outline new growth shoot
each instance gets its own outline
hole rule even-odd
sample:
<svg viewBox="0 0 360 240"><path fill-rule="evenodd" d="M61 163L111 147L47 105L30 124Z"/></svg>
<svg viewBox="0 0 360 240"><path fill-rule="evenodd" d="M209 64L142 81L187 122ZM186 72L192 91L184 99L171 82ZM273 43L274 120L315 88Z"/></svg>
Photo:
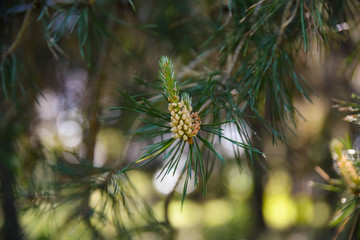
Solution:
<svg viewBox="0 0 360 240"><path fill-rule="evenodd" d="M169 103L168 105L168 109L171 115L171 120L170 124L171 128L171 132L174 133L172 137L176 139L181 139L188 142L189 144L193 144L193 137L197 135L200 129L201 122L199 117L198 112L192 112L192 105L191 107L192 100L190 96L186 93L182 94L180 101L179 92L176 82L173 68L174 64L170 59L163 55L159 62L160 69L159 73L163 84L164 93Z"/></svg>

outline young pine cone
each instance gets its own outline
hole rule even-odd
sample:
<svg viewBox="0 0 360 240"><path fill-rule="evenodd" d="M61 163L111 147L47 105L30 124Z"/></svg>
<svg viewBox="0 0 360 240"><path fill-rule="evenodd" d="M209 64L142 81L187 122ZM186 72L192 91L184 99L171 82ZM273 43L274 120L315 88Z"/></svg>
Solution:
<svg viewBox="0 0 360 240"><path fill-rule="evenodd" d="M184 141L188 141L192 145L192 137L196 136L200 129L200 118L197 113L191 113L192 109L191 105L188 110L182 99L180 102L174 103L169 103L168 108L171 114L171 121L170 126L172 127L170 131L174 133L173 138L177 139L180 138Z"/></svg>

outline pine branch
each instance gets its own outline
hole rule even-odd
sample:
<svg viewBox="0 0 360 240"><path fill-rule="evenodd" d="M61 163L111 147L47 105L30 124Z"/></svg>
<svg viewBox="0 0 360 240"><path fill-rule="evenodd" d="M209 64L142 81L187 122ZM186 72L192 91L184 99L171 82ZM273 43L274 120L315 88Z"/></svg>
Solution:
<svg viewBox="0 0 360 240"><path fill-rule="evenodd" d="M317 26L316 27L316 23L313 15L310 10L309 10L307 6L306 1L303 1L303 5L305 9L309 15L311 19L315 30L317 35L320 39L323 44L325 44L325 41L323 37L320 33Z"/></svg>
<svg viewBox="0 0 360 240"><path fill-rule="evenodd" d="M296 15L299 7L300 0L296 0L295 6L290 16L289 17L290 11L290 9L292 5L295 0L289 0L285 8L283 16L282 21L278 35L276 43L276 45L278 48L282 40L284 33L284 32L288 25L292 22Z"/></svg>
<svg viewBox="0 0 360 240"><path fill-rule="evenodd" d="M97 137L100 127L98 116L100 108L101 108L100 103L101 92L102 92L106 79L105 70L107 66L109 53L111 47L109 39L104 39L104 44L99 54L97 62L96 67L93 73L92 85L90 88L92 98L91 99L87 111L89 124L88 135L85 139L86 147L87 151L86 153L86 157L93 165L94 161L94 158L96 142ZM89 188L89 191L84 195L82 207L83 206L82 216L89 227L98 239L99 235L97 230L90 221L90 212L91 214L90 201L91 192ZM109 30L114 26L114 22L108 18L107 27ZM114 12L118 9L116 7L112 9Z"/></svg>
<svg viewBox="0 0 360 240"><path fill-rule="evenodd" d="M164 154L162 159L165 164L162 169L160 175L164 176L172 171L177 171L180 159L184 152L185 144L188 148L186 162L182 170L186 177L183 189L182 202L184 202L187 191L187 185L190 178L194 178L194 185L202 184L202 193L206 195L206 184L209 177L205 170L205 159L202 155L206 151L224 163L224 159L218 152L212 142L208 142L210 138L216 135L218 140L224 139L239 147L255 153L261 153L256 149L247 144L238 142L223 135L220 125L230 121L215 122L215 118L210 124L202 124L201 119L207 115L219 111L216 105L210 107L207 105L212 96L216 83L210 78L205 86L201 89L201 93L193 107L191 106L192 100L189 94L185 92L179 97L177 84L174 75L172 62L167 57L162 57L159 64L160 68L159 74L162 80L164 94L167 98L169 112L165 113L145 99L142 100L144 104L140 104L135 98L130 96L126 92L118 91L126 99L126 107L118 107L112 109L123 109L130 110L145 115L155 120L147 120L143 119L145 126L134 132L138 135L142 135L144 139L149 137L154 138L159 136L161 140L144 148L145 152L135 161L123 168L119 173L128 171L142 167L149 164L157 158ZM165 133L174 133L171 137ZM165 125L167 121L171 128ZM200 146L206 148L201 150Z"/></svg>

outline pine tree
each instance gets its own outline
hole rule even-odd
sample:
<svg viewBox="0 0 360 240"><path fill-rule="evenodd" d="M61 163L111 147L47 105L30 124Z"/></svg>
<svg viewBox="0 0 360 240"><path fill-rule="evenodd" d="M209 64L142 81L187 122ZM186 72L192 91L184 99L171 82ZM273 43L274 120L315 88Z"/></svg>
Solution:
<svg viewBox="0 0 360 240"><path fill-rule="evenodd" d="M0 182L2 210L1 239L79 239L176 239L178 231L170 219L171 204L179 197L176 192L181 188L179 213L190 197L197 200L226 195L226 190L215 190L214 186L223 184L224 167L237 165L241 173L251 172L254 186L250 221L256 222L257 229L241 229L235 221L222 230L211 229L203 236L213 239L225 231L237 238L260 239L266 232L264 175L271 177L268 173L272 159L265 155L268 137L275 146L285 146L289 155L300 150L288 144L288 139L296 135L298 118L302 116L295 103L304 98L310 106L317 93L325 93L337 98L346 98L351 84L346 85L332 80L322 89L307 71L313 54L322 54L330 59L340 53L345 57L343 76L355 74L358 61L358 47L357 24L359 3L352 0L334 2L298 0L165 1L45 0L19 0L0 2L1 25ZM334 141L328 150L324 131L318 139L304 148L309 151L315 146L317 153L311 156L318 160L303 160L302 166L312 169L315 161L331 173L330 150L343 181L330 178L320 167L314 168L330 183L311 182L312 186L333 190L347 195L341 199L351 199L339 208L338 218L330 222L337 232L314 230L313 239L327 238L331 235L355 239L359 235L357 151L353 160L346 159L342 152L353 148L350 140ZM177 179L162 202L162 217L157 216L153 199L147 199L130 177L140 170L153 174L157 168L161 169L156 175L157 179L166 182L169 176ZM359 108L355 103L339 101L340 106L357 113ZM226 143L233 149L233 157L226 157L220 146ZM291 158L288 163L294 176L300 171ZM358 122L358 115L352 115L352 121ZM189 196L190 189L196 189L193 197ZM303 151L303 159L309 156Z"/></svg>

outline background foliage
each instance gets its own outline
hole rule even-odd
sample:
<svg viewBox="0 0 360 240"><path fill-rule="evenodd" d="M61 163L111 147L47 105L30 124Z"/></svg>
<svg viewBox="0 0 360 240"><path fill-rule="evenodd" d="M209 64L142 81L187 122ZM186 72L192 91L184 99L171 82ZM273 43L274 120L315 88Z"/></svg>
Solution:
<svg viewBox="0 0 360 240"><path fill-rule="evenodd" d="M260 0L203 1L99 0L18 0L0 2L1 25L0 162L1 205L0 226L2 239L80 239L254 239L357 239L359 222L357 189L356 171L337 172L332 168L344 149L357 151L358 142L356 124L352 127L342 121L343 114L331 109L336 102L342 110L358 111L356 103L348 103L352 92L359 92L358 70L359 44L359 3L355 1ZM166 92L162 84L173 73L180 95L189 103L192 96L194 112L198 110L202 125L193 145L175 141L166 122L170 122ZM175 64L159 75L159 59L166 54ZM348 132L350 140L343 140L342 145L330 144L332 138L344 137ZM350 118L357 124L356 111Z"/></svg>

